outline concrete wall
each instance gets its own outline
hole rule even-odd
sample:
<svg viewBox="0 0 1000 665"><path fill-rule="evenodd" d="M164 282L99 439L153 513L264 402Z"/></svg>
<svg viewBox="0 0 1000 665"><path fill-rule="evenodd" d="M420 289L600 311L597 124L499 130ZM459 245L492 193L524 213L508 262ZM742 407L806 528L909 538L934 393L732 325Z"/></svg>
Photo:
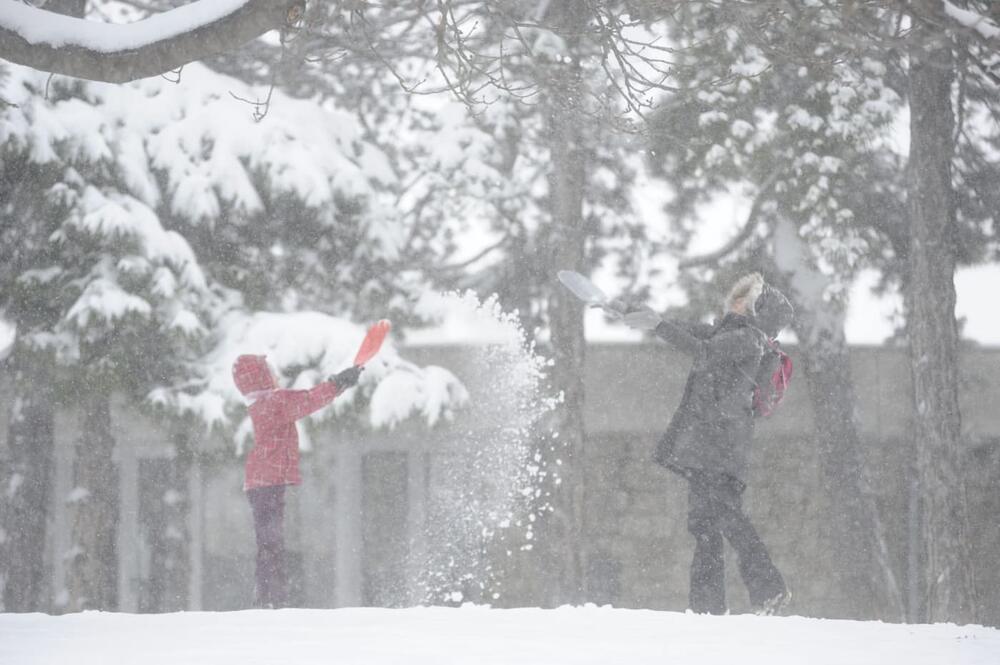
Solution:
<svg viewBox="0 0 1000 665"><path fill-rule="evenodd" d="M649 462L654 445L679 399L688 362L659 345L632 349L612 346L591 348L588 357L588 429L592 434L588 449L588 528L595 544L595 558L605 570L620 571L619 583L611 585L610 602L633 607L685 608L688 568L694 541L686 532L685 512L687 500L684 483ZM812 412L805 378L800 372L776 415L758 423L746 507L794 592L791 612L832 617L858 617L857 601L843 594L833 575L835 548L825 524L836 507L821 493L819 460L811 430ZM913 450L908 428L911 396L908 360L902 349L853 348L852 371L855 380L866 473L888 535L897 578L906 594L911 552L909 521L915 519L916 501L911 491ZM1000 457L1000 355L994 350L970 349L963 354L961 403L964 429L969 441L965 474L972 513L972 546L977 558L982 608L994 624L1000 620ZM730 553L727 577L731 609L747 611L748 602Z"/></svg>
<svg viewBox="0 0 1000 665"><path fill-rule="evenodd" d="M588 350L586 425L590 436L585 453L586 562L590 600L619 606L680 610L686 606L688 566L694 542L686 530L686 486L650 461L652 449L679 398L689 363L660 344L591 346ZM406 603L412 590L414 549L419 548L428 513L428 482L444 435L409 425L389 434L329 430L314 435L315 450L303 456L304 485L289 492L288 533L296 604L311 607ZM827 617L857 616L856 602L843 594L830 571L834 569L826 521L834 507L819 491L819 463L811 433L811 410L804 376L798 375L779 413L759 426L746 505L795 595L790 612ZM904 351L861 347L852 352L867 469L888 534L897 575L905 589L911 545L907 526L912 514L910 444L907 434L909 375ZM249 510L241 493L242 461L224 453L202 457L191 480L194 570L192 608L233 609L249 606L252 592L253 536ZM1000 625L1000 408L1000 350L967 349L963 357L962 419L970 440L966 476L972 513L974 550L987 622ZM143 461L170 453L162 429L121 405L115 411L118 456L122 469L123 522L120 533L122 610L138 609L146 559L138 505ZM540 549L499 558L505 593L495 604L504 606L545 604L553 566ZM60 415L58 498L69 490L74 415L68 411ZM405 353L414 362L446 366L463 378L463 350L454 348L418 348ZM60 552L68 545L65 513L57 500L51 526L53 594L61 584ZM727 577L732 611L748 610L746 595L731 560ZM226 451L225 441L203 440L202 450ZM544 524L536 536L545 541Z"/></svg>

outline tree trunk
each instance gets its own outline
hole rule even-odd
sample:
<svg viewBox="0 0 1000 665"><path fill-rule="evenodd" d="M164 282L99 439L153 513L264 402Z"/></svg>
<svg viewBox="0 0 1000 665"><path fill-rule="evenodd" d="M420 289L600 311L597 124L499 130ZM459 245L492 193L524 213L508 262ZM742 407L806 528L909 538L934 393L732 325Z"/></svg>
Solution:
<svg viewBox="0 0 1000 665"><path fill-rule="evenodd" d="M119 519L118 473L112 458L115 443L111 431L110 398L100 390L96 390L85 398L81 434L75 449L74 472L74 487L67 498L70 509L72 529L72 545L68 554L67 590L69 597L67 610L74 611L87 609L116 610L118 600L118 567L117 542Z"/></svg>
<svg viewBox="0 0 1000 665"><path fill-rule="evenodd" d="M562 540L563 564L561 592L567 595L562 602L583 602L587 598L586 567L587 550L584 534L584 458L586 438L583 415L585 398L584 384L585 346L582 304L564 288L554 287L549 302L549 319L554 360L552 378L556 389L562 391L563 399L555 416L560 445L562 464L559 469L562 482L555 497L555 508L562 522ZM585 270L585 234L583 222L584 188L587 168L584 130L583 91L578 58L573 54L574 24L582 12L574 12L573 3L562 2L549 8L555 25L564 26L569 62L553 66L546 99L552 164L549 179L549 192L552 218L549 249L552 260L550 279L561 269Z"/></svg>
<svg viewBox="0 0 1000 665"><path fill-rule="evenodd" d="M189 488L192 463L192 453L188 433L178 430L173 436L174 456L163 462L162 473L155 483L154 498L156 505L152 506L147 517L150 523L142 525L148 530L150 545L150 576L147 593L141 610L152 612L168 612L181 611L188 608L190 573L190 537L189 520L191 504Z"/></svg>
<svg viewBox="0 0 1000 665"><path fill-rule="evenodd" d="M910 139L908 182L908 208L910 219L910 245L907 260L907 281L904 292L913 388L916 459L921 505L924 617L928 621L973 621L977 614L972 563L968 549L966 505L961 460L961 416L958 403L957 326L955 316L954 270L956 265L955 210L951 170L953 151L954 114L951 99L954 70L950 39L918 23L914 31L909 67Z"/></svg>
<svg viewBox="0 0 1000 665"><path fill-rule="evenodd" d="M51 499L54 467L54 435L53 376L47 360L17 349L14 357L13 388L14 398L11 406L8 434L8 461L0 478L0 595L0 611L17 612L37 612L47 610L45 557L46 531Z"/></svg>
<svg viewBox="0 0 1000 665"><path fill-rule="evenodd" d="M778 268L789 280L788 294L796 308L794 328L800 344L800 355L814 416L814 430L819 455L822 490L831 507L828 543L834 550L830 557L836 564L837 590L854 618L872 618L884 616L883 607L900 620L904 619L903 603L883 524L880 518L866 477L856 414L857 402L850 362L850 354L844 334L845 308L823 300L829 280L810 266L808 251L791 221L782 217L775 230L774 258Z"/></svg>
<svg viewBox="0 0 1000 665"><path fill-rule="evenodd" d="M891 616L903 621L905 615L901 593L890 554L883 523L880 518L865 475L856 415L857 400L850 365L850 355L843 333L843 315L833 316L841 323L832 329L823 326L815 310L799 302L795 329L800 342L801 357L814 415L814 425L819 454L822 488L831 506L829 542L833 549L830 556L837 563L836 588L850 610L851 618L870 619ZM823 303L828 313L831 304Z"/></svg>

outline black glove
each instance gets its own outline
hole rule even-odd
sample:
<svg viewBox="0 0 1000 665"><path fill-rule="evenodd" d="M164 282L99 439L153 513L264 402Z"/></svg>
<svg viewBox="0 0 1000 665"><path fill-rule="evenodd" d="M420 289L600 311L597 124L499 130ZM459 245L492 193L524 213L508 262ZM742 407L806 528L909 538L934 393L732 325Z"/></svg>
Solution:
<svg viewBox="0 0 1000 665"><path fill-rule="evenodd" d="M353 366L333 376L329 380L335 384L339 393L357 384L361 373L365 367L361 366Z"/></svg>
<svg viewBox="0 0 1000 665"><path fill-rule="evenodd" d="M623 317L624 322L628 327L639 330L655 330L662 321L662 319L655 311L647 307L643 309L630 312Z"/></svg>
<svg viewBox="0 0 1000 665"><path fill-rule="evenodd" d="M649 309L645 302L632 297L627 297L623 297L612 300L605 305L605 309L613 311L622 316L632 313Z"/></svg>

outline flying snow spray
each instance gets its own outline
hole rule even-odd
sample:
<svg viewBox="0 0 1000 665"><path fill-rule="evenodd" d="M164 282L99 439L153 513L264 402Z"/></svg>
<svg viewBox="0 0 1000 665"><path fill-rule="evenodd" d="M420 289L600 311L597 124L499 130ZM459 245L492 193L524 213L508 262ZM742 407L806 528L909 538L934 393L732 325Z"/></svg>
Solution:
<svg viewBox="0 0 1000 665"><path fill-rule="evenodd" d="M556 400L545 393L545 367L550 363L535 352L515 314L504 312L494 296L481 302L473 293L436 295L423 304L426 310L461 328L456 333L468 341L462 373L469 395L468 407L447 430L441 451L431 457L428 479L428 506L425 539L421 547L411 553L415 570L417 603L492 603L503 595L499 568L512 551L532 549L536 519L548 509L544 488L554 480L537 448L541 417L555 406Z"/></svg>

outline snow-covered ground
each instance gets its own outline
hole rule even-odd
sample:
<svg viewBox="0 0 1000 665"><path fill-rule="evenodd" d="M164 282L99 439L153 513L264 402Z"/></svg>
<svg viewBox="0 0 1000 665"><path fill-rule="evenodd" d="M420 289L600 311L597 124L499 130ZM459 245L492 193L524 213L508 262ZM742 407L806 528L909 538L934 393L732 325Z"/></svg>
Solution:
<svg viewBox="0 0 1000 665"><path fill-rule="evenodd" d="M408 665L616 664L823 665L996 665L1000 660L1000 630L976 626L896 624L745 615L717 617L656 611L588 607L580 608L500 610L470 607L457 609L445 608L246 611L225 613L190 612L162 615L138 615L89 612L64 616L0 614L0 663L7 665L331 665L404 663Z"/></svg>

